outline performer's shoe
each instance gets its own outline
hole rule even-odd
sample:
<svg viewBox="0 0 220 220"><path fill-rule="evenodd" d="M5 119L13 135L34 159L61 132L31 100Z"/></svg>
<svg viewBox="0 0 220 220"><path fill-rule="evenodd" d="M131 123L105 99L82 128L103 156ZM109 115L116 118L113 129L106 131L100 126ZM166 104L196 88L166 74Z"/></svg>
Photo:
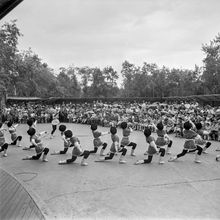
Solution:
<svg viewBox="0 0 220 220"><path fill-rule="evenodd" d="M200 159L199 161L200 155L196 154L195 157L195 158L194 162L197 163L201 163Z"/></svg>
<svg viewBox="0 0 220 220"><path fill-rule="evenodd" d="M144 164L144 160L139 160L135 162L134 165L137 165Z"/></svg>
<svg viewBox="0 0 220 220"><path fill-rule="evenodd" d="M168 162L172 162L178 159L177 158L176 156L173 157L171 157L168 161Z"/></svg>
<svg viewBox="0 0 220 220"><path fill-rule="evenodd" d="M55 151L50 154L52 155L59 155L60 153Z"/></svg>
<svg viewBox="0 0 220 220"><path fill-rule="evenodd" d="M88 163L84 162L81 162L81 166L88 166Z"/></svg>
<svg viewBox="0 0 220 220"><path fill-rule="evenodd" d="M105 160L105 158L98 158L98 159L94 161L96 162L104 162Z"/></svg>
<svg viewBox="0 0 220 220"><path fill-rule="evenodd" d="M88 162L87 164L85 160L87 159L83 158L81 162L81 166L88 166Z"/></svg>
<svg viewBox="0 0 220 220"><path fill-rule="evenodd" d="M30 160L31 158L31 156L27 156L24 158L21 159L23 160Z"/></svg>
<svg viewBox="0 0 220 220"><path fill-rule="evenodd" d="M159 163L160 164L164 164L165 163L162 156L161 158L160 156Z"/></svg>

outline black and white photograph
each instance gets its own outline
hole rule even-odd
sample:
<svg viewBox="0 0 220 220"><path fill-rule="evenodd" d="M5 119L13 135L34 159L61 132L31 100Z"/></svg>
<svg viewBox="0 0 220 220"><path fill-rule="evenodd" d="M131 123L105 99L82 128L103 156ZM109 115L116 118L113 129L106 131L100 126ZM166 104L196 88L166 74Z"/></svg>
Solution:
<svg viewBox="0 0 220 220"><path fill-rule="evenodd" d="M193 220L220 220L220 0L29 0L0 0L0 220Z"/></svg>

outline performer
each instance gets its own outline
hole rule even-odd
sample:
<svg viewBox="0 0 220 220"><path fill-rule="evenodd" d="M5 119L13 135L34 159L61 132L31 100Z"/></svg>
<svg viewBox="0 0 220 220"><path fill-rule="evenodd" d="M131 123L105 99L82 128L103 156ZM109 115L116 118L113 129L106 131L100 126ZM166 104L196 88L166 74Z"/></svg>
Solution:
<svg viewBox="0 0 220 220"><path fill-rule="evenodd" d="M156 143L156 144L158 148L164 148L167 144L167 154L171 154L170 148L171 148L173 142L172 142L164 129L164 127L162 121L161 121L157 124L156 128L156 132L158 136L155 143Z"/></svg>
<svg viewBox="0 0 220 220"><path fill-rule="evenodd" d="M21 147L21 143L20 143L22 139L22 136L17 136L16 129L18 125L18 124L13 125L13 124L10 120L7 124L9 131L10 135L11 133L11 138L12 142L11 145L16 145L16 143L18 147Z"/></svg>
<svg viewBox="0 0 220 220"><path fill-rule="evenodd" d="M195 144L195 138L198 138L198 134L195 131L191 130L192 126L192 122L190 121L188 121L184 123L184 129L183 134L186 140L185 141L183 149L181 153L175 156L170 158L168 161L171 162L176 160L180 157L184 156L189 150L192 150L197 149L195 150L199 152L196 153L195 160L193 160L197 163L201 163L201 161L199 159L203 150L201 147Z"/></svg>
<svg viewBox="0 0 220 220"><path fill-rule="evenodd" d="M104 157L105 158L100 158L94 162L102 162L108 160L112 160L114 156L119 150L119 138L117 134L117 128L115 127L111 127L110 130L112 142L112 144L110 148L110 152L109 155ZM126 153L127 149L125 148L121 150L122 154L127 154ZM123 156L125 155L121 155Z"/></svg>
<svg viewBox="0 0 220 220"><path fill-rule="evenodd" d="M1 122L0 124L0 152L4 151L3 152L3 157L7 157L8 142L7 144L5 141L4 132L8 129L3 128L3 124Z"/></svg>
<svg viewBox="0 0 220 220"><path fill-rule="evenodd" d="M63 161L59 161L59 165L73 163L77 158L78 157L83 157L81 161L81 166L87 166L88 164L87 162L86 164L86 159L89 157L90 153L91 152L87 150L83 150L80 143L79 139L77 137L71 136L73 135L71 131L69 130L65 131L66 138L70 138L69 140L71 144L73 147L72 153L72 157L69 159ZM68 131L68 136L67 134Z"/></svg>
<svg viewBox="0 0 220 220"><path fill-rule="evenodd" d="M38 134L36 134L36 130L33 128L30 128L27 132L29 136L30 134L32 144L35 146L36 155L31 156L27 156L22 160L38 160L41 156L43 153L42 161L44 162L48 162L47 158L46 158L49 151L49 148L45 147L41 139L48 133L45 131L41 132Z"/></svg>
<svg viewBox="0 0 220 220"><path fill-rule="evenodd" d="M90 155L92 153L96 153L99 147L102 146L102 149L100 151L100 156L105 156L104 151L106 149L107 145L108 144L104 142L104 144L101 140L100 137L104 135L109 134L109 132L101 132L97 131L97 126L96 124L92 124L91 127L92 133L94 138L93 142L94 148L94 150L90 151Z"/></svg>
<svg viewBox="0 0 220 220"><path fill-rule="evenodd" d="M122 153L119 159L119 163L124 164L127 162L124 159L125 156L127 152L127 146L132 146L131 152L131 156L135 156L134 151L137 145L136 143L132 142L130 142L129 137L131 133L134 130L128 126L127 122L122 122L121 125L123 137L122 138L119 149L118 148L118 152L122 152Z"/></svg>
<svg viewBox="0 0 220 220"><path fill-rule="evenodd" d="M29 118L27 121L27 125L30 127L27 129L34 128L36 130L37 125L36 127L37 122L38 121L34 119L36 118L31 117L33 118ZM32 144L31 139L31 135L30 137L30 143L31 143L29 147L24 147L23 150L29 150L33 148L35 148L35 146L36 145Z"/></svg>
<svg viewBox="0 0 220 220"><path fill-rule="evenodd" d="M65 125L61 125L60 124L59 129L61 132L61 136L64 142L64 149L60 151L55 151L52 153L50 154L53 155L66 154L69 148L70 146L71 148L71 144L69 139L70 139L72 132L70 130L66 130L66 126Z"/></svg>
<svg viewBox="0 0 220 220"><path fill-rule="evenodd" d="M196 130L196 131L198 135L195 139L195 144L196 144L203 148L203 151L202 152L206 154L207 154L207 151L206 150L211 146L211 142L207 141L206 141L202 138L204 138L204 130L201 128L203 127L201 123L200 122L195 124ZM195 152L196 150L197 149L193 149L188 151L189 153L191 152ZM204 147L202 146L205 145Z"/></svg>
<svg viewBox="0 0 220 220"><path fill-rule="evenodd" d="M56 112L53 116L52 123L51 121L52 127L52 129L50 138L51 140L54 136L54 134L57 128L57 125L60 123L59 118L59 114L57 113Z"/></svg>
<svg viewBox="0 0 220 220"><path fill-rule="evenodd" d="M132 146L131 152L131 156L135 156L134 151L136 148L137 144L133 142L130 142L129 137L132 131L133 131L131 127L126 123L128 122L122 122L121 125L122 130L122 134L123 136L121 141L120 148L122 148L128 146Z"/></svg>
<svg viewBox="0 0 220 220"><path fill-rule="evenodd" d="M153 158L153 155L157 153L159 151L161 153L160 158L163 157L164 157L165 153L165 149L164 148L160 148L160 150L158 150L157 146L156 146L154 137L152 136L151 135L151 129L148 127L146 127L144 131L144 136L145 134L146 141L149 145L148 146L148 152L147 150L148 157L147 159L137 160L135 164L135 165L146 164L151 163ZM164 163L163 160L160 159L159 163L162 164Z"/></svg>

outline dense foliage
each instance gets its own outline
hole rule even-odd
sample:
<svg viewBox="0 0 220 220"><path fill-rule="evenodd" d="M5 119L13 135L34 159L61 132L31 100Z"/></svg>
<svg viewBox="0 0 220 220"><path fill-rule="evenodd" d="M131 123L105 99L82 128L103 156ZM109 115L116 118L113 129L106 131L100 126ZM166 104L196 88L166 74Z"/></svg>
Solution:
<svg viewBox="0 0 220 220"><path fill-rule="evenodd" d="M120 75L110 66L103 68L78 67L70 66L66 68L60 67L59 72L56 76L54 71L45 63L30 49L20 53L17 48L18 40L22 35L16 24L16 20L3 25L0 29L0 90L5 89L9 95L23 96L56 97L149 97L183 96L205 94L220 93L220 33L208 44L202 45L202 50L205 55L203 67L195 66L194 70L180 69L170 69L164 66L160 68L155 64L145 62L142 66L137 66L126 61L122 62L122 68L121 72L123 79L123 84L122 88L118 88L117 81Z"/></svg>

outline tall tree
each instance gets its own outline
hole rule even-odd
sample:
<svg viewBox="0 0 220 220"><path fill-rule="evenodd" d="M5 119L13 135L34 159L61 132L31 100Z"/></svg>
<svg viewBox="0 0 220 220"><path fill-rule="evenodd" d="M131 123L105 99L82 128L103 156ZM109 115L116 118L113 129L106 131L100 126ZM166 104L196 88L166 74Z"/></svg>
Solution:
<svg viewBox="0 0 220 220"><path fill-rule="evenodd" d="M212 40L211 40L209 44L205 44L202 46L202 50L206 55L207 56L203 59L204 65L204 70L202 78L204 80L205 92L206 93L220 93L220 33L218 33L218 35Z"/></svg>
<svg viewBox="0 0 220 220"><path fill-rule="evenodd" d="M106 92L105 90L106 97L114 97L118 96L119 90L119 89L117 85L117 81L119 77L117 71L116 71L112 68L114 67L108 66L104 68L102 72L103 75L105 80L105 88Z"/></svg>
<svg viewBox="0 0 220 220"><path fill-rule="evenodd" d="M18 37L22 35L16 24L16 20L14 20L9 23L5 23L0 29L0 85L7 90L8 94L13 94L14 84L16 80L17 74L14 61L15 61L15 57L17 52L18 52L17 46L18 42Z"/></svg>
<svg viewBox="0 0 220 220"><path fill-rule="evenodd" d="M47 97L55 93L53 92L57 91L55 86L53 90L51 84L56 86L56 79L53 73L52 69L50 69L46 63L42 63L41 59L30 49L24 52L17 55L15 60L16 64L16 68L17 76L15 83L15 87L17 92L17 95L26 96L34 96ZM50 90L48 89L50 86Z"/></svg>
<svg viewBox="0 0 220 220"><path fill-rule="evenodd" d="M134 77L138 69L135 65L128 62L129 61L124 61L122 64L122 68L121 72L124 79L123 78L123 83L124 91L123 96L128 97L135 97L134 93L135 94L133 85L134 81Z"/></svg>
<svg viewBox="0 0 220 220"><path fill-rule="evenodd" d="M58 74L57 79L59 83L62 95L62 96L75 97L80 97L81 95L81 90L76 74L76 68L72 67L70 67L66 68L62 67L61 66L59 76Z"/></svg>
<svg viewBox="0 0 220 220"><path fill-rule="evenodd" d="M106 95L106 84L104 75L103 75L101 70L99 70L101 69L96 67L92 69L92 83L90 89L90 93L92 97L106 97L107 93Z"/></svg>
<svg viewBox="0 0 220 220"><path fill-rule="evenodd" d="M81 84L80 84L82 92L82 97L88 97L90 96L89 92L89 88L92 82L92 70L88 67L87 66L85 67L76 68L77 75L81 78Z"/></svg>

